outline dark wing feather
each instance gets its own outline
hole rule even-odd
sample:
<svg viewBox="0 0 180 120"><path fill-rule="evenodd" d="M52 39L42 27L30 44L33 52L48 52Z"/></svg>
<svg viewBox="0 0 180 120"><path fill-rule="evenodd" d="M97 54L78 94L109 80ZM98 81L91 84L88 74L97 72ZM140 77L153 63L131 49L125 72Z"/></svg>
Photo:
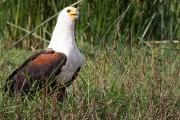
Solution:
<svg viewBox="0 0 180 120"><path fill-rule="evenodd" d="M42 51L37 53L30 57L25 61L24 62L21 66L20 66L13 72L11 74L7 79L7 82L9 80L15 75L26 65L28 64L26 63L28 63L34 59L41 54L43 54L47 51L45 50Z"/></svg>
<svg viewBox="0 0 180 120"><path fill-rule="evenodd" d="M66 55L62 53L58 53L50 49L46 49L30 57L18 68L7 78L7 82L4 90L7 91L9 87L10 91L10 92L14 92L16 90L20 91L21 90L26 93L28 93L30 89L30 88L34 82L41 84L39 85L44 85L42 84L48 81L46 80L52 80L61 72L61 68L66 64L67 59Z"/></svg>
<svg viewBox="0 0 180 120"><path fill-rule="evenodd" d="M66 82L66 86L67 88L70 84L71 85L72 82L76 79L81 68L80 66L75 72L73 75L71 80L67 83Z"/></svg>

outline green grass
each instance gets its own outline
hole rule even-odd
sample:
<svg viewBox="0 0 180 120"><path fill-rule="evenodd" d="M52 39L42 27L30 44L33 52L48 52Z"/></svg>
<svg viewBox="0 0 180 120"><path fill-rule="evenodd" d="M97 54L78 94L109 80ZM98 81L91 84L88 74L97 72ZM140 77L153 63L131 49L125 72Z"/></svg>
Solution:
<svg viewBox="0 0 180 120"><path fill-rule="evenodd" d="M113 51L113 53L107 48L102 51L97 51L94 56L85 55L85 62L78 78L68 89L68 95L63 103L54 103L52 96L46 98L38 91L31 100L26 98L19 102L15 97L11 98L5 92L0 92L0 117L7 119L17 118L20 117L24 119L49 119L53 117L64 119L86 119L84 118L93 119L179 119L180 97L180 65L179 61L180 59L179 52L169 49L165 49L142 47L133 46L130 52L129 46L122 46L121 51L117 52ZM0 76L1 80L1 87L3 84L6 77L29 56L33 54L33 52L15 49L12 50L2 49L1 54L1 72Z"/></svg>
<svg viewBox="0 0 180 120"><path fill-rule="evenodd" d="M168 119L172 120L176 119L180 119L180 46L180 4L175 0L168 1L152 0L141 1L129 0L102 0L94 0L88 1L84 0L81 4L78 4L80 15L76 25L76 40L81 52L83 52L85 59L84 64L77 79L68 89L68 94L63 103L57 103L51 95L45 98L43 94L37 91L34 96L30 100L26 95L23 100L19 100L18 97L11 97L2 91L0 91L0 119L49 119L53 118L68 119L104 119L133 119ZM41 49L44 49L48 43L43 40L50 40L52 31L56 22L56 18L48 20L64 7L70 5L76 1L72 0L64 1L51 0L46 2L32 1L31 2L18 0L4 0L0 2L0 59L0 87L1 89L6 79L25 59ZM32 30L34 35L29 35L23 39L22 38ZM22 39L17 45L12 45L21 39ZM155 42L165 41L167 43L155 43ZM178 43L172 43L175 39ZM45 21L44 25L40 25Z"/></svg>

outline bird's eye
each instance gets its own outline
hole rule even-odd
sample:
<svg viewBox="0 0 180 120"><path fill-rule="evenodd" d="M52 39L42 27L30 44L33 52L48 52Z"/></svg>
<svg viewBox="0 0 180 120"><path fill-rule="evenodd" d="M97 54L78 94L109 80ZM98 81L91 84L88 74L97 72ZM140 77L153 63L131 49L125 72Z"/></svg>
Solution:
<svg viewBox="0 0 180 120"><path fill-rule="evenodd" d="M68 14L71 10L69 9L67 10Z"/></svg>

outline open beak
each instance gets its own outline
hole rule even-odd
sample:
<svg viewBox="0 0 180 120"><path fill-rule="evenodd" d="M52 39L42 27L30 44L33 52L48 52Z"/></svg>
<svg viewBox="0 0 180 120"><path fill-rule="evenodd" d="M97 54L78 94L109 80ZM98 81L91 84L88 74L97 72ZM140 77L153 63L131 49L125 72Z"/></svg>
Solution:
<svg viewBox="0 0 180 120"><path fill-rule="evenodd" d="M72 11L70 14L70 16L76 19L79 18L79 13L77 9L76 11Z"/></svg>

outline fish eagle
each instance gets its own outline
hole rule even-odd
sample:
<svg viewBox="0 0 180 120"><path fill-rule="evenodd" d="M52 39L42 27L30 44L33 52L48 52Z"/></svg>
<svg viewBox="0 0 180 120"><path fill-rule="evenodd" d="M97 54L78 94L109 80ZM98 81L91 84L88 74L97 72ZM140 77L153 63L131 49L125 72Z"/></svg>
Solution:
<svg viewBox="0 0 180 120"><path fill-rule="evenodd" d="M70 85L76 78L81 67L82 67L83 61L83 57L79 50L75 41L74 29L75 25L75 20L79 17L79 13L77 9L73 7L65 7L60 13L58 17L56 25L52 34L52 37L50 43L47 48L35 54L30 57L18 68L7 78L4 88L5 91L9 91L9 93L13 93L17 92L21 94L21 95L25 93L26 94L31 92L32 87L38 87L42 88L48 85L51 89L47 90L50 91L55 91L59 85L58 92L58 99L61 99L65 96L66 92L66 87Z"/></svg>

